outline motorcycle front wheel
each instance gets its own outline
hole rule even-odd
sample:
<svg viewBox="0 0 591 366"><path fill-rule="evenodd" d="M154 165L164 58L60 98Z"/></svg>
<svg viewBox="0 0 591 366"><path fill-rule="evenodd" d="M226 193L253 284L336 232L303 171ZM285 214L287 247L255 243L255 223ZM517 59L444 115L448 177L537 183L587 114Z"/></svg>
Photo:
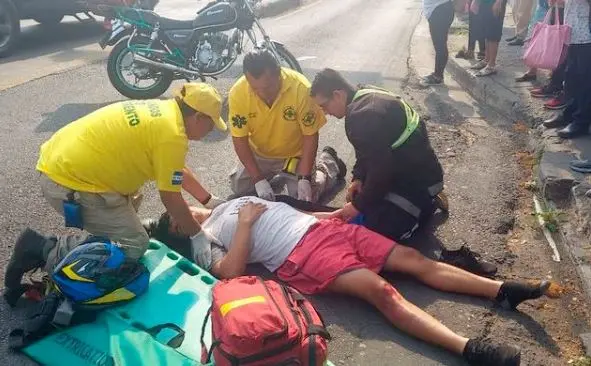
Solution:
<svg viewBox="0 0 591 366"><path fill-rule="evenodd" d="M128 38L125 38L118 42L109 55L107 67L108 76L112 84L119 93L131 99L151 99L156 98L165 93L173 81L174 77L172 71L161 69L156 69L149 66L136 64L133 58L133 53L127 46ZM140 47L144 47L148 45L149 40L145 39L139 39L131 44ZM144 86L137 84L150 79L154 81L152 83ZM135 79L135 83L124 78L129 75Z"/></svg>
<svg viewBox="0 0 591 366"><path fill-rule="evenodd" d="M279 61L281 66L285 66L298 72L302 74L302 70L300 64L292 53L286 49L284 45L274 42L273 42L278 54L280 59Z"/></svg>

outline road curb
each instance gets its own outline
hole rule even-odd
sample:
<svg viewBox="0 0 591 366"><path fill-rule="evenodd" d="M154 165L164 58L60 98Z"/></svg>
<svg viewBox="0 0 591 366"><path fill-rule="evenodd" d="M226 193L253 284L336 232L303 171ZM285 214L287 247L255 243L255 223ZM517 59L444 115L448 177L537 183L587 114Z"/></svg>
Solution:
<svg viewBox="0 0 591 366"><path fill-rule="evenodd" d="M264 0L257 8L257 12L261 18L271 17L275 16L296 8L302 5L303 0Z"/></svg>
<svg viewBox="0 0 591 366"><path fill-rule="evenodd" d="M522 121L527 123L531 126L535 124L536 120L534 116L527 113L527 109L522 107L519 97L501 85L494 82L494 79L489 78L490 82L485 82L480 78L474 76L468 68L469 62L449 57L447 71L451 74L458 84L468 91L471 96L480 102L485 104L499 114L511 121Z"/></svg>
<svg viewBox="0 0 591 366"><path fill-rule="evenodd" d="M561 251L567 254L572 262L581 281L582 287L587 297L591 301L591 268L588 249L582 248L586 243L591 232L591 198L586 196L585 192L591 188L585 181L585 175L570 170L570 162L581 154L581 146L565 144L557 138L555 132L540 129L541 133L531 135L535 148L536 159L539 159L536 179L545 203L553 206L558 203L572 207L576 213L576 224L573 232L561 233L561 240L557 240ZM541 107L536 103L523 104L524 96L509 89L493 77L475 77L469 68L471 64L468 60L457 59L452 56L448 62L446 71L450 73L456 82L463 88L476 100L486 105L501 116L507 118L510 124L521 121L533 128L541 122L534 112L536 108ZM590 335L586 334L587 345L591 348ZM580 238L579 233L584 233L587 238Z"/></svg>

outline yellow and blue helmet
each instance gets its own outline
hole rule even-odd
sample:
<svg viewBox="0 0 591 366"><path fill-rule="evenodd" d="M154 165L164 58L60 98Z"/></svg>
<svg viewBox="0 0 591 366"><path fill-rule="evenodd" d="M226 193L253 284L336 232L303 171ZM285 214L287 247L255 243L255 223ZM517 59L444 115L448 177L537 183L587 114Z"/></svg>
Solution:
<svg viewBox="0 0 591 366"><path fill-rule="evenodd" d="M52 278L55 289L79 307L97 308L114 305L132 300L146 291L149 283L149 271L141 262L127 260L124 253L119 246L107 239L95 237L91 237L84 243L75 248L66 255L56 267L52 274Z"/></svg>

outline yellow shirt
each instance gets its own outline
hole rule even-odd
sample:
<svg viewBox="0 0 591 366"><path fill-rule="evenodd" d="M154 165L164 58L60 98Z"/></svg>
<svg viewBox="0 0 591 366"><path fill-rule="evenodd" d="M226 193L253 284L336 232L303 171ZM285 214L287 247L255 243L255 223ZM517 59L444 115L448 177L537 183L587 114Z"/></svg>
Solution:
<svg viewBox="0 0 591 366"><path fill-rule="evenodd" d="M309 94L310 90L310 83L304 76L290 69L282 68L281 74L282 84L280 92L272 107L268 107L266 103L259 98L250 87L245 77L241 77L231 89L229 95L229 110L230 130L233 137L249 137L250 146L257 155L267 158L285 159L302 155L302 135L315 135L326 122L326 118L323 112L313 101Z"/></svg>
<svg viewBox="0 0 591 366"><path fill-rule="evenodd" d="M97 110L63 127L41 146L37 169L59 184L76 191L99 193L104 192L116 192L126 195L135 192L147 181L155 180L159 190L180 192L182 183L182 172L188 147L188 141L181 112L175 100L147 100L143 101L125 101L112 104Z"/></svg>

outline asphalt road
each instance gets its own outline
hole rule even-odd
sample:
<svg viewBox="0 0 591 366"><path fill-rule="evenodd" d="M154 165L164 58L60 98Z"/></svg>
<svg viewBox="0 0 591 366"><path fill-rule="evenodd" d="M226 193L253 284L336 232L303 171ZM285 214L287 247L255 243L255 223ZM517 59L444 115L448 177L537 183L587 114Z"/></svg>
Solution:
<svg viewBox="0 0 591 366"><path fill-rule="evenodd" d="M38 176L34 169L40 144L58 129L74 119L108 103L124 99L109 83L103 59L107 54L93 43L100 36L100 30L83 28L89 33L66 42L59 41L32 25L28 33L31 40L48 39L26 47L21 54L0 62L0 107L0 243L0 257L4 263L9 257L12 244L22 228L29 226L46 233L63 231L62 218L56 215L41 197L37 184ZM396 91L406 84L409 74L409 48L412 34L421 17L420 0L322 0L275 18L264 19L263 23L273 38L285 43L288 49L299 58L305 74L310 78L324 67L332 67L341 71L353 82L373 83ZM350 298L331 296L317 296L314 301L324 316L334 339L330 344L331 360L340 365L462 365L458 358L444 351L415 340L392 328L380 314L368 305ZM501 337L506 330L501 326L491 328L489 302L434 291L407 279L396 278L395 283L403 295L438 318L451 328L468 336L481 335L493 330ZM216 194L223 196L230 194L227 176L236 161L229 136L218 134L191 145L189 164L199 176L203 184ZM343 122L331 118L321 134L321 146L332 145L351 167L354 155L344 135ZM8 331L22 313L11 312L3 302L0 307L0 336L4 346ZM163 211L153 189L145 189L147 197L140 213L141 217L152 217ZM211 82L225 94L238 75L241 65L237 64L218 80ZM1 354L0 365L14 365L28 363L23 357ZM443 140L452 145L464 139L456 137ZM448 110L437 107L441 115L452 118ZM342 202L342 193L333 198L335 203ZM74 29L82 29L78 24L67 24ZM65 60L59 60L59 53L67 55ZM441 104L428 99L422 102ZM464 174L472 168L465 167ZM175 11L183 11L172 5ZM36 68L40 63L44 69Z"/></svg>

